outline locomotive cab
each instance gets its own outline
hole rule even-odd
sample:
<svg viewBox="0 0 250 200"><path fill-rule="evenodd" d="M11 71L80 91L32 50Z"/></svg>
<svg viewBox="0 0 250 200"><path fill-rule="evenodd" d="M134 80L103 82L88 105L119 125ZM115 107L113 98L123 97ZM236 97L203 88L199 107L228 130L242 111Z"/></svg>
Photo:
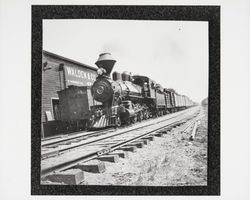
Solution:
<svg viewBox="0 0 250 200"><path fill-rule="evenodd" d="M152 80L145 76L136 75L134 76L133 77L133 83L142 87L142 92L144 97L151 98L155 98L155 82Z"/></svg>

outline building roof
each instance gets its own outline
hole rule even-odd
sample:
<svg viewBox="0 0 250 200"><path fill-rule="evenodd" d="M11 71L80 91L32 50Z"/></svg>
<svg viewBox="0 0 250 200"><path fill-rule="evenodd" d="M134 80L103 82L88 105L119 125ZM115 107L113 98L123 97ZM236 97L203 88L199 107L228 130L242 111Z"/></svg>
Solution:
<svg viewBox="0 0 250 200"><path fill-rule="evenodd" d="M90 66L86 64L82 63L79 62L65 57L55 54L45 50L43 50L43 53L46 57L46 55L52 57L68 62L72 63L81 67L88 68L92 70L96 70L95 71L99 68L91 66Z"/></svg>

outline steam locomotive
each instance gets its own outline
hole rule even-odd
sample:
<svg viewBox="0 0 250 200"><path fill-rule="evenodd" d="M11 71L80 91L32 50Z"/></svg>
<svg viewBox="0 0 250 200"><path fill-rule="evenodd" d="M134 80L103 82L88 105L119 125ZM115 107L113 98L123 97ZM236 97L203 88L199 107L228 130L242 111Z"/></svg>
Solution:
<svg viewBox="0 0 250 200"><path fill-rule="evenodd" d="M110 53L104 53L99 55L97 62L95 63L98 67L96 80L91 87L89 86L70 86L64 90L58 91L60 115L62 123L64 127L63 130L70 131L74 131L86 129L96 129L110 127L117 127L130 124L150 118L156 117L188 108L195 105L187 96L177 94L173 89L162 88L162 86L146 76L136 75L132 76L130 72L125 72L121 73L115 72L110 76L116 61L112 58Z"/></svg>
<svg viewBox="0 0 250 200"><path fill-rule="evenodd" d="M101 103L101 105L92 106L91 111L92 113L90 119L90 128L102 128L112 126L119 126L133 123L149 118L156 117L187 108L195 104L186 96L177 94L174 90L168 89L163 89L161 85L152 80L148 77L139 75L132 76L130 72L124 72L121 74L117 72L113 72L111 80L111 73L116 61L112 58L110 53L104 53L99 55L99 58L95 64L98 66L97 74L99 75L91 88L91 93L94 100Z"/></svg>

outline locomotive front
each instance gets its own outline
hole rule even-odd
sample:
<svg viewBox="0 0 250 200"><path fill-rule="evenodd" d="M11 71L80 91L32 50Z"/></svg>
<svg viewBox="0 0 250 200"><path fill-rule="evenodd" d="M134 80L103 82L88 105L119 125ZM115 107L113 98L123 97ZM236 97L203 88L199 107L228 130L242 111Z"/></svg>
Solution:
<svg viewBox="0 0 250 200"><path fill-rule="evenodd" d="M98 106L92 108L93 114L93 128L97 127L96 128L112 126L118 126L134 119L136 114L135 111L140 111L140 106L137 105L139 100L141 102L141 87L132 83L131 75L123 72L123 79L116 79L114 76L112 80L110 75L116 62L117 61L112 58L110 53L101 53L99 57L96 63L95 63L98 67L97 73L98 75L96 80L92 86L91 91L94 100L102 103L102 106L98 107Z"/></svg>
<svg viewBox="0 0 250 200"><path fill-rule="evenodd" d="M118 122L117 120L118 106L113 106L113 101L116 93L120 93L120 89L119 84L114 81L110 78L110 74L113 68L116 61L112 58L110 53L104 53L100 54L98 59L96 63L95 63L98 67L97 73L98 75L96 80L92 86L91 91L93 99L97 101L102 103L102 106L93 106L92 109L93 114L90 120L91 122L91 128L103 128L111 126L117 126Z"/></svg>

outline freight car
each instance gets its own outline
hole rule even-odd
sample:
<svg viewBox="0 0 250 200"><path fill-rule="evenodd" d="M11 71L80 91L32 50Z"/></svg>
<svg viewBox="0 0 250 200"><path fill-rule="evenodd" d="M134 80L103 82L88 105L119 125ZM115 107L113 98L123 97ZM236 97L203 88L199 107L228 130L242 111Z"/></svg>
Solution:
<svg viewBox="0 0 250 200"><path fill-rule="evenodd" d="M174 95L175 91L171 89L164 88L164 92L166 96L167 111L170 113L176 112L177 111L176 108L175 98Z"/></svg>

